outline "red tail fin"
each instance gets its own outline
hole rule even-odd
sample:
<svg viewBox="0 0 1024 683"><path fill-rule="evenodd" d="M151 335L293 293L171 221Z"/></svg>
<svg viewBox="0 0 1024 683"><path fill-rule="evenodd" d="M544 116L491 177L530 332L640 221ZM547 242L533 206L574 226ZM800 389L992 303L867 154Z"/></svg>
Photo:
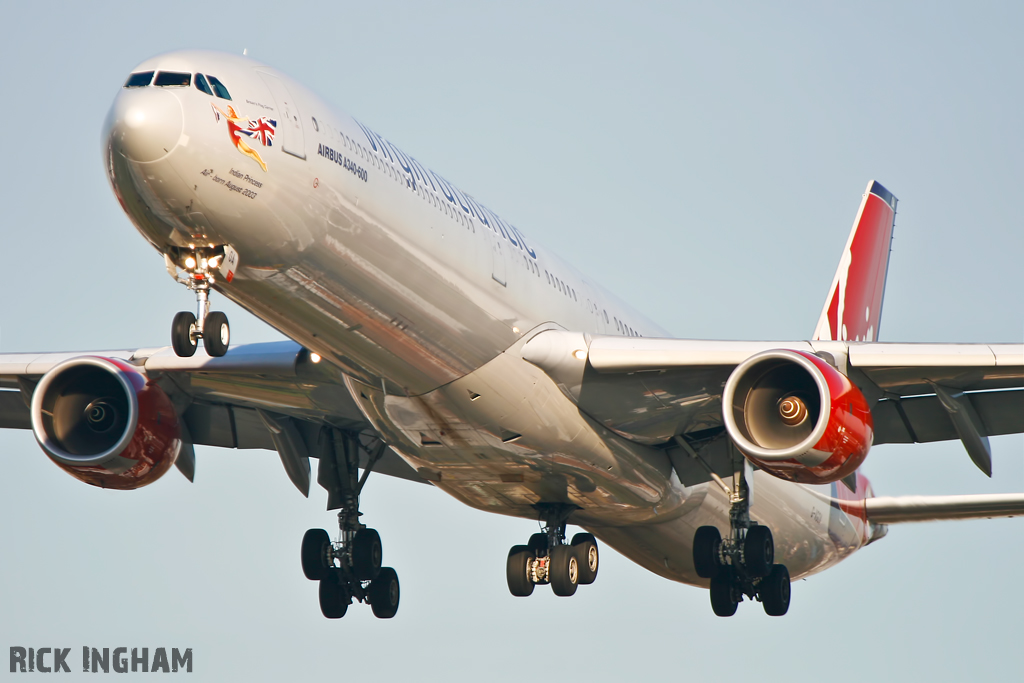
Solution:
<svg viewBox="0 0 1024 683"><path fill-rule="evenodd" d="M812 339L821 340L877 341L889 255L897 204L897 199L879 183L870 181L844 251L830 291Z"/></svg>

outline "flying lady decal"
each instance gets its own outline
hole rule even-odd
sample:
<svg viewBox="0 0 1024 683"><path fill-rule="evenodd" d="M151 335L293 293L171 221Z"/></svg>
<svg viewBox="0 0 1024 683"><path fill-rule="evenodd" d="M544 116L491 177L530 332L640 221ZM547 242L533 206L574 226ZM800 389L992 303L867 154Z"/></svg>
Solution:
<svg viewBox="0 0 1024 683"><path fill-rule="evenodd" d="M233 143L240 153L255 160L265 172L269 169L257 151L247 144L245 138L254 140L264 147L271 147L276 130L276 121L264 116L254 120L238 115L230 104L226 112L213 104L214 113L218 122L223 115L227 122L229 135Z"/></svg>

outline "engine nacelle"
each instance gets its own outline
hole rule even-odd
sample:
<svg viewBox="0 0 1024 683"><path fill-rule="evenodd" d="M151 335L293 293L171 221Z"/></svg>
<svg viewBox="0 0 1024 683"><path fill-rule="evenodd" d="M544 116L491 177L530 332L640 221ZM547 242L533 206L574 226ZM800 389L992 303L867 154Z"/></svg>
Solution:
<svg viewBox="0 0 1024 683"><path fill-rule="evenodd" d="M822 359L810 353L788 350L773 350L756 354L736 367L725 385L722 401L723 417L727 431L741 452L753 463L776 477L800 483L821 484L836 481L855 471L863 462L873 442L873 422L868 403L858 388L845 376Z"/></svg>
<svg viewBox="0 0 1024 683"><path fill-rule="evenodd" d="M33 393L31 408L32 429L41 448L57 465L76 478L94 486L117 489L135 489L156 481L174 465L182 446L181 432L176 412L170 399L156 384L149 382L140 370L122 360L86 356L68 360L56 366L43 376Z"/></svg>

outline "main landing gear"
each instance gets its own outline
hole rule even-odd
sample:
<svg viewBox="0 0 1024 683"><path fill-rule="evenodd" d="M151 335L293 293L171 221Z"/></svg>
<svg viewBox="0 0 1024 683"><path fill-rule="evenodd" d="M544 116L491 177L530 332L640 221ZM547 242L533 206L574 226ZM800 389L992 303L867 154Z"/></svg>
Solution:
<svg viewBox="0 0 1024 683"><path fill-rule="evenodd" d="M749 514L750 493L742 464L735 474L731 499L729 536L724 540L716 526L702 526L696 532L693 544L693 559L696 572L700 577L710 579L710 600L715 614L724 617L733 616L744 596L760 601L769 616L785 615L790 605L790 579L788 569L783 565L774 563L774 545L771 529L750 521Z"/></svg>
<svg viewBox="0 0 1024 683"><path fill-rule="evenodd" d="M213 248L179 249L167 256L168 271L180 282L196 293L197 303L197 315L187 312L179 312L174 317L171 330L172 346L178 357L192 357L195 353L201 338L209 356L218 357L226 354L230 342L230 330L227 317L224 313L210 310L209 295L211 286L216 280L215 272L224 256L223 247ZM183 267L183 271L179 274L174 266Z"/></svg>
<svg viewBox="0 0 1024 683"><path fill-rule="evenodd" d="M566 533L566 520L576 506L553 505L540 507L545 517L545 532L533 534L526 545L513 546L509 552L506 565L507 584L511 594L520 597L530 596L537 584L550 584L555 595L567 597L575 594L578 586L593 583L597 576L599 565L599 555L597 542L593 535L586 533L575 534L569 544L565 543Z"/></svg>
<svg viewBox="0 0 1024 683"><path fill-rule="evenodd" d="M301 566L307 579L319 582L319 601L322 614L329 619L337 619L344 616L353 600L370 604L374 615L382 620L395 617L399 607L400 587L397 572L391 567L382 567L382 543L377 531L360 522L359 494L373 466L383 453L385 445L381 442L366 464L362 478L358 476L359 454L362 447L359 436L325 429L321 434L321 450L317 481L329 491L328 509L338 509L339 540L333 542L325 530L312 528L305 533L301 546Z"/></svg>

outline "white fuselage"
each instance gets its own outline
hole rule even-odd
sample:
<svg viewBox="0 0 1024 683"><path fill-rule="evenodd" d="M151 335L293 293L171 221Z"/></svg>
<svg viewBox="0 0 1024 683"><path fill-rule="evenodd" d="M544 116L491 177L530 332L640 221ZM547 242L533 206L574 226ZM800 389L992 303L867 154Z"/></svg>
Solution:
<svg viewBox="0 0 1024 683"><path fill-rule="evenodd" d="M363 125L274 70L244 57L194 51L165 54L142 63L133 73L162 70L213 76L229 90L231 100L190 87L122 88L112 107L105 134L105 160L115 193L140 232L162 253L172 246L231 245L240 257L233 280L216 282L217 290L344 371L347 387L365 415L388 443L427 480L471 506L498 513L537 518L537 503L565 503L580 508L570 518L650 570L676 580L705 585L692 570L691 547L694 529L707 523L727 530L729 500L715 485L682 486L663 450L624 439L586 416L544 372L522 359L520 348L540 330L561 329L594 334L668 336L666 332L586 278L524 233ZM864 525L828 502L835 489L793 485L757 472L752 516L775 530L776 556L786 563L794 579L829 566L867 542Z"/></svg>

